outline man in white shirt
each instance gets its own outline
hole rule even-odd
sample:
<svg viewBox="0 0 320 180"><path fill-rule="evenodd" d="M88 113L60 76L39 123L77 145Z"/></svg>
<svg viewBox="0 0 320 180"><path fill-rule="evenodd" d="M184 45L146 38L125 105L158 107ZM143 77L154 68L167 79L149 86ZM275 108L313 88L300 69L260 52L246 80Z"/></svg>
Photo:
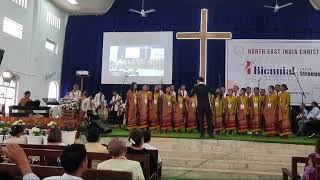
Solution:
<svg viewBox="0 0 320 180"><path fill-rule="evenodd" d="M119 123L119 112L118 114L120 106L123 103L122 98L115 90L112 93L112 98L110 102L111 107L110 118L114 123Z"/></svg>
<svg viewBox="0 0 320 180"><path fill-rule="evenodd" d="M96 95L95 93L94 100L93 98L94 105L96 109L101 108L101 106L106 107L106 103L105 96L100 89L99 91Z"/></svg>
<svg viewBox="0 0 320 180"><path fill-rule="evenodd" d="M95 114L95 108L92 96L90 94L90 96L83 100L81 109L82 109L83 112L85 112L85 117L88 117L88 113L92 113Z"/></svg>
<svg viewBox="0 0 320 180"><path fill-rule="evenodd" d="M43 179L45 180L82 180L82 175L87 169L87 164L88 164L85 146L81 144L73 144L66 147L63 151L61 157L61 163L63 168L66 173L61 176L54 176ZM14 163L15 163L23 176L23 180L40 180L40 178L32 172L32 170L28 162L26 155L23 150L19 145L15 144L7 144L5 148L2 148L2 150L7 157Z"/></svg>
<svg viewBox="0 0 320 180"><path fill-rule="evenodd" d="M312 109L308 114L305 123L305 128L310 138L315 136L316 135L320 120L320 118L318 120L318 117L320 117L320 109L319 108L317 102L312 102L311 105Z"/></svg>
<svg viewBox="0 0 320 180"><path fill-rule="evenodd" d="M108 147L109 152L112 157L112 159L104 161L104 162L98 164L97 169L100 170L105 170L120 171L131 172L132 174L132 179L135 180L145 180L141 166L139 162L135 161L129 160L125 157L127 148L125 145L125 143L116 138L114 138L109 142Z"/></svg>
<svg viewBox="0 0 320 180"><path fill-rule="evenodd" d="M80 90L79 89L79 85L75 84L74 86L73 84L73 90L69 92L69 98L73 100L78 101L81 99L82 94Z"/></svg>
<svg viewBox="0 0 320 180"><path fill-rule="evenodd" d="M300 103L300 114L296 117L296 121L297 119L299 130L298 128L297 136L303 135L305 130L305 124L307 121L308 111L306 110L306 106L303 102L301 105Z"/></svg>
<svg viewBox="0 0 320 180"><path fill-rule="evenodd" d="M306 118L306 119L310 121L310 120L314 119L320 114L320 110L317 103L316 102L312 102L311 105L312 109L308 114Z"/></svg>

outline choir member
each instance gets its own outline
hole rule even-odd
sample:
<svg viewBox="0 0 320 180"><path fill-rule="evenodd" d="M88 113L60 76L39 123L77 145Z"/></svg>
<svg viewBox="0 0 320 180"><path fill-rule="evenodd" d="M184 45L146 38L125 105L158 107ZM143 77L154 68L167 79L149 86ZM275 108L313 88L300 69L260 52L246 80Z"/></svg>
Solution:
<svg viewBox="0 0 320 180"><path fill-rule="evenodd" d="M260 126L263 132L265 129L265 121L264 112L263 114L265 105L264 103L267 101L265 101L266 97L266 90L264 89L260 89L261 105L261 113Z"/></svg>
<svg viewBox="0 0 320 180"><path fill-rule="evenodd" d="M249 98L252 96L252 91L251 87L246 87L245 91L245 95Z"/></svg>
<svg viewBox="0 0 320 180"><path fill-rule="evenodd" d="M137 117L137 83L133 82L131 85L130 89L127 93L126 98L126 107L125 116L127 120L127 128L129 131L137 127L138 122Z"/></svg>
<svg viewBox="0 0 320 180"><path fill-rule="evenodd" d="M249 99L246 95L246 90L247 89L243 88L240 90L240 94L237 98L237 110L238 128L238 132L241 134L246 134L248 130L248 124L249 106Z"/></svg>
<svg viewBox="0 0 320 180"><path fill-rule="evenodd" d="M189 132L193 132L197 127L197 98L195 94L193 97L186 97L186 109L187 113L186 114L187 118L187 122L186 124L188 133Z"/></svg>
<svg viewBox="0 0 320 180"><path fill-rule="evenodd" d="M290 96L289 92L287 92L288 89L286 84L282 84L280 87L281 92L279 98L278 118L279 122L280 137L285 138L286 138L292 133L291 128L290 113L291 109L290 100Z"/></svg>
<svg viewBox="0 0 320 180"><path fill-rule="evenodd" d="M189 95L188 94L186 90L186 87L183 83L180 87L180 91L183 98L185 98Z"/></svg>
<svg viewBox="0 0 320 180"><path fill-rule="evenodd" d="M95 109L95 108L92 96L90 94L88 98L87 96L86 100L85 98L81 104L81 108L84 113L85 113L85 117L87 117L91 115L95 115L96 114Z"/></svg>
<svg viewBox="0 0 320 180"><path fill-rule="evenodd" d="M170 85L170 93L172 96L176 96L175 87L174 85Z"/></svg>
<svg viewBox="0 0 320 180"><path fill-rule="evenodd" d="M223 122L224 108L224 100L223 91L221 91L221 88L216 90L216 95L212 100L212 104L211 106L213 110L213 119L214 129L216 133L219 133L224 131L225 130Z"/></svg>
<svg viewBox="0 0 320 180"><path fill-rule="evenodd" d="M278 107L277 95L274 90L275 90L275 87L273 86L269 86L268 89L268 95L265 96L264 103L263 112L265 120L265 127L266 135L269 137L271 137L277 134L277 105Z"/></svg>
<svg viewBox="0 0 320 180"><path fill-rule="evenodd" d="M184 125L185 119L184 121L185 109L185 99L183 95L184 95L182 90L179 90L177 96L175 97L173 97L173 120L174 130L175 132L179 132L184 129L185 126Z"/></svg>
<svg viewBox="0 0 320 180"><path fill-rule="evenodd" d="M172 96L170 87L167 87L165 92L166 93L161 95L161 104L160 109L161 116L160 114L161 121L160 126L161 124L161 130L165 132L172 128L172 102L173 96Z"/></svg>
<svg viewBox="0 0 320 180"><path fill-rule="evenodd" d="M223 97L227 96L226 95L226 88L223 86L222 85L219 89L221 94L222 94Z"/></svg>
<svg viewBox="0 0 320 180"><path fill-rule="evenodd" d="M251 109L251 131L255 134L261 133L261 126L260 128L261 122L260 124L261 119L261 115L262 111L261 112L262 106L262 100L260 95L259 94L259 88L257 87L255 87L253 91L253 95L252 95L250 103Z"/></svg>
<svg viewBox="0 0 320 180"><path fill-rule="evenodd" d="M228 95L225 99L225 113L226 127L227 133L229 133L233 134L235 132L236 128L236 119L237 99L235 95L234 94L233 89L229 89L228 91Z"/></svg>
<svg viewBox="0 0 320 180"><path fill-rule="evenodd" d="M154 86L154 91L150 94L149 109L149 116L150 130L159 130L160 125L159 124L159 119L160 101L160 87L161 86L158 85Z"/></svg>
<svg viewBox="0 0 320 180"><path fill-rule="evenodd" d="M139 124L139 128L143 129L148 127L148 103L150 99L148 98L150 98L149 94L147 90L147 85L143 85L141 91L139 91L137 99L138 103L137 102L138 108L138 112Z"/></svg>
<svg viewBox="0 0 320 180"><path fill-rule="evenodd" d="M239 88L240 87L235 85L232 90L233 90L233 91L234 94L233 94L236 98L239 94L238 95Z"/></svg>

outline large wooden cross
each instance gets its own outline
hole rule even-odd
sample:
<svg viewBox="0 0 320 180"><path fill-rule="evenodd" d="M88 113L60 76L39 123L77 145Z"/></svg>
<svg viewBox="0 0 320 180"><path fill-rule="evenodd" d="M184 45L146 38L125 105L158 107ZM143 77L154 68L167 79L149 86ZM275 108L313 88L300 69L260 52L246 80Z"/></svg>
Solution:
<svg viewBox="0 0 320 180"><path fill-rule="evenodd" d="M199 76L203 77L206 81L207 69L207 40L210 39L231 39L232 37L232 33L230 32L209 32L207 31L208 17L208 9L201 9L201 23L200 32L179 32L176 34L176 38L179 39L199 39L200 41L200 65Z"/></svg>

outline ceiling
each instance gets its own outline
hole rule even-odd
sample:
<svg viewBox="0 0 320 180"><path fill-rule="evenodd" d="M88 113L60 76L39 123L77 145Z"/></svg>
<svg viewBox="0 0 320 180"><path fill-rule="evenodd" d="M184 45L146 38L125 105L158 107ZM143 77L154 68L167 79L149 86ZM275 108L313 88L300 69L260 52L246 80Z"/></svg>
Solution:
<svg viewBox="0 0 320 180"><path fill-rule="evenodd" d="M72 15L100 15L106 13L111 7L115 0L75 0L79 3L77 5L73 5L71 4L66 0L49 0L53 3L58 7Z"/></svg>

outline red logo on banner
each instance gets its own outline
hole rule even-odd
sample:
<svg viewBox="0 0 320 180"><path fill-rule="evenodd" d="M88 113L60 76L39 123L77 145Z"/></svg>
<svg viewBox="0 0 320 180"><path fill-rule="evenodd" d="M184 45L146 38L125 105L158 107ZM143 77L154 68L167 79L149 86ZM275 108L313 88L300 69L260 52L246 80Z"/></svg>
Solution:
<svg viewBox="0 0 320 180"><path fill-rule="evenodd" d="M248 73L246 74L251 75L252 63L253 62L247 61L246 60L246 64L244 70Z"/></svg>

